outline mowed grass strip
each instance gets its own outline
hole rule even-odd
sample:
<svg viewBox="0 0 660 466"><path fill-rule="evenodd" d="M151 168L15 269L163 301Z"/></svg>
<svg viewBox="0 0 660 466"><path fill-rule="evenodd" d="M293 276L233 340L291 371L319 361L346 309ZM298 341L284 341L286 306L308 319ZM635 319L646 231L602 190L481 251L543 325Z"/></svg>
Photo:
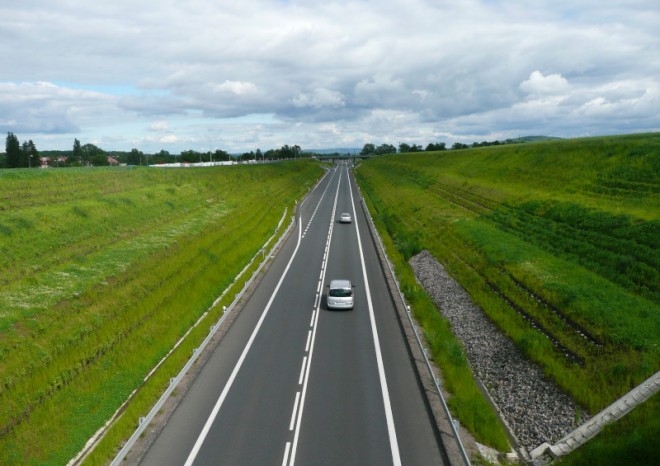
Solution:
<svg viewBox="0 0 660 466"><path fill-rule="evenodd" d="M545 373L589 411L596 412L660 369L660 304L658 300L658 250L660 234L660 134L653 134L514 145L466 150L381 157L364 162L357 170L359 183L376 204L375 216L379 216L397 248L407 258L427 248L462 284L489 317L516 343L520 350L544 369ZM535 329L521 312L536 322ZM431 334L438 331L432 326L424 329Z"/></svg>
<svg viewBox="0 0 660 466"><path fill-rule="evenodd" d="M48 217L58 219L49 223L58 233L77 228L88 243L88 254L71 253L70 241L52 242L47 254L39 245L31 253L21 250L13 256L18 261L36 264L34 276L7 278L1 296L5 303L20 302L16 308L3 309L4 328L0 332L0 404L0 464L63 464L69 460L141 382L147 373L208 308L272 234L285 209L292 206L323 172L318 165L307 161L260 166L181 170L133 169L90 170L99 182L111 185L117 198L131 199L132 205L118 200L116 206L126 205L125 216L113 211L105 190L88 186L86 169L54 170L20 175L23 183L33 183L35 199L19 208L0 211L0 223L11 224L5 215L30 217L37 210L49 212L39 186L51 184L48 176L63 177L69 186L70 201L63 193ZM166 381L189 357L189 352L162 370L174 371L161 377ZM9 246L4 242L15 237L0 234L1 245L8 250L22 248L20 243ZM81 200L75 182L78 176L89 195ZM39 264L39 256L51 254L64 258L61 264L44 257L45 264ZM145 399L153 400L163 386L152 386ZM42 299L30 300L30 283L38 289ZM193 341L181 347L197 346L204 335L192 333ZM97 236L85 232L86 227L100 232ZM124 176L128 176L125 191L121 189ZM87 215L68 214L78 209ZM48 232L48 228L40 224L37 229Z"/></svg>

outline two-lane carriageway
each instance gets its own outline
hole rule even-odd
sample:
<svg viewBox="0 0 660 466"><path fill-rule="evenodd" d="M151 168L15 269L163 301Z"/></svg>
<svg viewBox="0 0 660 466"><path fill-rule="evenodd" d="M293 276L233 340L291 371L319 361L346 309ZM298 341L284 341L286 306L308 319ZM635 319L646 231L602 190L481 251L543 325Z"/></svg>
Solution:
<svg viewBox="0 0 660 466"><path fill-rule="evenodd" d="M144 465L432 465L445 463L445 454L419 385L358 196L349 168L340 164L329 171L300 206L295 232L288 238L269 269L205 365L140 463ZM353 311L327 311L324 297L331 279L346 278L354 284L355 306ZM353 223L340 225L337 220L341 212L351 212Z"/></svg>

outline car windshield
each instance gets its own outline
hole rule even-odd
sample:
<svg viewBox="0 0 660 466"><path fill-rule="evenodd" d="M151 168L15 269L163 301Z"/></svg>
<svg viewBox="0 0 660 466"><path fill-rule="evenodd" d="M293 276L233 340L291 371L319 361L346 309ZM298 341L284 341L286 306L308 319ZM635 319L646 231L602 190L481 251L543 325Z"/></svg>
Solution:
<svg viewBox="0 0 660 466"><path fill-rule="evenodd" d="M334 297L351 297L352 295L352 290L350 289L336 288L329 290L329 296Z"/></svg>

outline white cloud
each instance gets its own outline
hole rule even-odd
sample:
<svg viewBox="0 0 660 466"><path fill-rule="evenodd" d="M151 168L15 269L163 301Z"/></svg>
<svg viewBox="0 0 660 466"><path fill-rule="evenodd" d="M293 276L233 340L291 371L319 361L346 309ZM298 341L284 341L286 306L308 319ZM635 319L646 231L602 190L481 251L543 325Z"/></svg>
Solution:
<svg viewBox="0 0 660 466"><path fill-rule="evenodd" d="M232 81L225 80L222 84L215 86L216 90L224 92L230 92L237 95L241 95L252 94L257 91L257 86L253 83L250 82Z"/></svg>
<svg viewBox="0 0 660 466"><path fill-rule="evenodd" d="M342 107L345 105L344 98L341 92L321 88L313 90L311 93L302 93L293 98L292 102L295 107L300 108L309 107L313 108L332 107Z"/></svg>
<svg viewBox="0 0 660 466"><path fill-rule="evenodd" d="M34 133L69 133L79 131L79 126L91 121L103 121L104 117L99 117L99 113L107 111L112 112L114 98L100 93L63 87L51 83L38 81L14 83L0 82L0 113L3 117L0 123L3 131Z"/></svg>
<svg viewBox="0 0 660 466"><path fill-rule="evenodd" d="M162 143L169 144L176 143L178 140L177 136L172 134L169 134L158 138L158 141Z"/></svg>
<svg viewBox="0 0 660 466"><path fill-rule="evenodd" d="M15 131L21 139L41 140L68 148L73 137L112 143L111 149L129 149L133 141L145 141L141 150L157 150L159 142L144 135L151 131L178 136L172 147L208 149L208 133L218 134L227 149L240 151L282 143L315 146L334 145L337 137L357 144L404 141L425 144L424 138L503 137L531 132L558 136L660 130L658 109L660 7L656 0L607 1L585 0L540 0L532 6L522 0L441 2L434 0L329 0L325 2L266 0L201 0L178 2L116 0L109 2L31 0L0 5L1 62L5 64L0 74L0 132ZM272 115L259 126L234 121L252 114Z"/></svg>
<svg viewBox="0 0 660 466"><path fill-rule="evenodd" d="M539 70L532 72L528 80L524 81L520 84L520 89L527 94L540 95L554 95L566 93L570 87L568 81L559 74L551 74L545 77Z"/></svg>
<svg viewBox="0 0 660 466"><path fill-rule="evenodd" d="M154 121L149 127L149 130L154 131L160 132L169 130L169 123L165 120Z"/></svg>
<svg viewBox="0 0 660 466"><path fill-rule="evenodd" d="M402 98L407 100L412 92L412 90L408 90L402 79L394 77L389 73L379 73L360 81L356 84L354 89L356 103L360 105L375 108L379 106L385 108L396 106L395 102Z"/></svg>
<svg viewBox="0 0 660 466"><path fill-rule="evenodd" d="M596 118L604 118L610 121L637 119L642 115L652 116L660 106L660 83L651 81L646 82L623 82L613 83L597 88L592 91L593 96L574 109L574 115L576 119ZM590 95L585 92L586 96Z"/></svg>

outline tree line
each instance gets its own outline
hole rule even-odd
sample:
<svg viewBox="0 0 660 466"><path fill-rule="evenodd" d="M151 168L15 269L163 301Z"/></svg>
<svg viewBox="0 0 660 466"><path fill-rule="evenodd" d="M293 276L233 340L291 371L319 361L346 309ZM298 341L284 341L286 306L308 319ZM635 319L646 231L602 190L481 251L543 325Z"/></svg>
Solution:
<svg viewBox="0 0 660 466"><path fill-rule="evenodd" d="M241 154L231 154L225 150L217 149L213 151L203 152L192 150L185 150L178 154L172 154L165 150L150 154L134 148L130 151L106 151L91 143L83 144L76 138L71 150L45 150L40 153L32 140L26 141L22 145L14 133L9 132L6 139L5 154L0 154L0 168L38 168L42 166L58 167L105 166L114 164L131 165L150 165L172 163L188 163L234 161L260 161L309 157L315 155L308 152L303 152L300 146L286 144L277 149L271 149L263 152L259 149Z"/></svg>
<svg viewBox="0 0 660 466"><path fill-rule="evenodd" d="M21 143L13 133L9 132L6 139L6 154L0 154L0 168L37 168L43 165L55 167L104 166L115 164L136 165L148 165L172 163L189 163L230 161L258 161L301 158L314 156L314 152L304 152L299 145L284 145L278 149L270 149L264 152L258 149L240 154L232 154L220 149L204 152L186 149L179 154L172 154L164 149L151 155L134 148L130 152L122 151L106 151L91 143L82 144L78 139L74 139L72 150L39 152L32 140ZM504 141L491 141L475 142L470 145L456 142L449 148L442 142L427 144L425 148L417 144L400 143L398 148L391 144L381 144L377 146L372 143L365 144L359 155L379 155L414 152L455 150L496 145L526 142L522 139L508 139Z"/></svg>
<svg viewBox="0 0 660 466"><path fill-rule="evenodd" d="M9 131L6 140L4 159L4 163L0 163L0 167L9 168L38 168L44 165L56 167L57 166L99 166L110 165L113 160L112 153L108 153L93 144L88 144L82 145L78 139L75 140L71 151L45 151L40 153L32 140L26 141L21 144L17 136Z"/></svg>
<svg viewBox="0 0 660 466"><path fill-rule="evenodd" d="M18 138L13 133L9 132L6 139L6 148L5 153L6 161L5 163L8 168L22 168L39 167L40 163L39 154L32 139L21 144Z"/></svg>
<svg viewBox="0 0 660 466"><path fill-rule="evenodd" d="M449 150L443 141L438 143L428 143L425 149L422 145L412 144L400 143L398 148L390 144L382 144L378 146L372 143L365 144L361 150L360 155L379 155L401 153L421 152L426 151L440 151ZM472 145L456 142L452 145L450 149L455 150L480 147L493 146L508 144L520 143L525 141L518 139L507 139L503 142L498 140L492 141L473 142Z"/></svg>

